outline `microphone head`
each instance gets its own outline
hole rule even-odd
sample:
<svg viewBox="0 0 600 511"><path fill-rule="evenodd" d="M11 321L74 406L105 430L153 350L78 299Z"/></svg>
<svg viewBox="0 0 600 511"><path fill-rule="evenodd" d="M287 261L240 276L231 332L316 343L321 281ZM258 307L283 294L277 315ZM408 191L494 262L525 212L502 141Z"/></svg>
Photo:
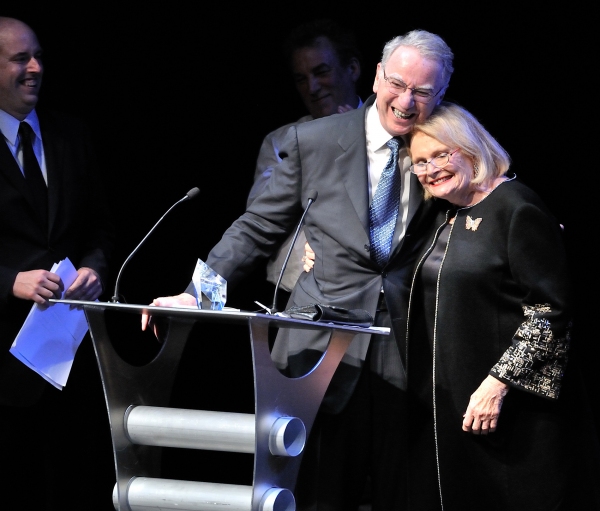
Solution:
<svg viewBox="0 0 600 511"><path fill-rule="evenodd" d="M316 201L318 194L317 190L313 189L310 189L308 193L308 200Z"/></svg>
<svg viewBox="0 0 600 511"><path fill-rule="evenodd" d="M194 188L188 191L186 195L187 199L193 199L200 194L200 190L198 187L194 187Z"/></svg>

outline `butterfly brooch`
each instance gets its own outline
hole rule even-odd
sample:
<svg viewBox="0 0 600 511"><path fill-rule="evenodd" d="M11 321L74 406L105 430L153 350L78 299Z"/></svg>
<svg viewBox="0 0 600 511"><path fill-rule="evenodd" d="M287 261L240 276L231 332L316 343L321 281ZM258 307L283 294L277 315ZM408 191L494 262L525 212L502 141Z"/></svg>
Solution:
<svg viewBox="0 0 600 511"><path fill-rule="evenodd" d="M479 228L478 227L482 220L482 218L478 218L474 219L467 215L466 220L466 229L469 230L475 231Z"/></svg>

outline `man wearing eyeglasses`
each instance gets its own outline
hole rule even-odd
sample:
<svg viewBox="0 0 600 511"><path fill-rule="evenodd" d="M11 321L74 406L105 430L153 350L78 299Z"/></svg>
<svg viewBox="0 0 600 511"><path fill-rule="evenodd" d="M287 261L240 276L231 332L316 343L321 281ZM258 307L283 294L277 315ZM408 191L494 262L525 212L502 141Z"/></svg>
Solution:
<svg viewBox="0 0 600 511"><path fill-rule="evenodd" d="M453 71L453 52L439 36L417 29L386 43L373 85L374 94L358 109L290 127L281 146L282 162L275 167L264 191L231 226L207 257L206 263L226 279L231 290L263 258L269 257L295 228L311 190L318 190L318 198L305 217L304 229L308 242L318 256L312 272L302 274L294 287L287 307L320 303L352 309L366 309L375 319L374 326L391 327L387 301L400 302L405 311L410 275L434 206L433 200L425 202L416 176L409 171L410 162L404 138L416 123L425 120L443 97ZM370 478L372 511L400 511L406 509L404 450L406 383L402 337L356 335L329 386L306 447L295 495L298 509L357 510L365 486ZM313 369L327 348L329 334L295 329L280 330L271 353L275 364L289 376L300 377ZM191 289L175 297L156 298L152 304L162 306L197 303ZM390 283L386 273L391 269L406 275L406 283ZM383 222L379 222L379 203L387 204ZM383 196L377 189L383 183L393 192ZM406 317L393 318L405 327ZM381 225L386 227L387 237L382 236ZM147 316L142 319L142 328L146 328Z"/></svg>

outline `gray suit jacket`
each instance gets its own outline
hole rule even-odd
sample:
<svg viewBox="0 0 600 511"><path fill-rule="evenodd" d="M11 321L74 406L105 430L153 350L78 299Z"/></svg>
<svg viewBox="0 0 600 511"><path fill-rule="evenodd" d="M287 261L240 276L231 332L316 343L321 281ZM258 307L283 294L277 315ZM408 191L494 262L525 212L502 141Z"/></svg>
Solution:
<svg viewBox="0 0 600 511"><path fill-rule="evenodd" d="M259 153L255 170L254 181L247 200L247 208L265 188L275 167L282 161L279 154L282 141L290 127L313 120L312 116L308 115L302 117L295 122L284 125L269 133L263 140ZM290 293L303 269L303 264L301 259L304 254L304 246L307 238L301 230L294 245L284 273L281 280L280 287ZM271 258L267 264L266 270L267 274L266 280L276 285L293 238L293 232Z"/></svg>
<svg viewBox="0 0 600 511"><path fill-rule="evenodd" d="M373 104L375 97L371 96L362 108L290 127L280 150L282 162L274 169L265 189L223 235L222 239L211 251L206 262L233 286L262 258L270 256L295 228L305 206L310 189L318 190L318 197L305 217L304 232L317 257L313 271L301 275L292 292L289 306L319 303L367 310L374 317L382 286L387 300L397 300L394 310L406 311L405 302L415 257L422 240L421 231L427 223L421 188L416 178L412 175L406 236L399 244L396 236L388 267L381 270L371 260L369 254L369 197L365 126L366 107ZM272 354L275 363L294 377L305 374L313 367L327 347L329 335L311 331L282 329L278 334ZM352 393L365 359L370 337L362 334L355 337L331 383L324 404L330 412L340 411ZM386 271L392 267L406 269L406 286L401 278L389 283ZM393 319L401 322L406 320L402 313ZM398 216L400 223L402 210Z"/></svg>

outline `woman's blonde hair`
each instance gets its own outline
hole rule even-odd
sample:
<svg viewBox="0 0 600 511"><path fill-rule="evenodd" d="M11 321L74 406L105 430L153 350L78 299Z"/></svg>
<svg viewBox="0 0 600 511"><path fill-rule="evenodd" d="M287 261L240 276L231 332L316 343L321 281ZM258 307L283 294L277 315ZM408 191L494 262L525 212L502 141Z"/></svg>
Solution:
<svg viewBox="0 0 600 511"><path fill-rule="evenodd" d="M460 148L463 155L471 159L476 169L475 175L471 182L476 185L486 185L496 178L506 174L510 165L510 157L506 151L472 114L457 104L443 101L433 111L426 121L413 127L411 136L420 131L453 149ZM425 192L426 199L430 198L429 194Z"/></svg>

